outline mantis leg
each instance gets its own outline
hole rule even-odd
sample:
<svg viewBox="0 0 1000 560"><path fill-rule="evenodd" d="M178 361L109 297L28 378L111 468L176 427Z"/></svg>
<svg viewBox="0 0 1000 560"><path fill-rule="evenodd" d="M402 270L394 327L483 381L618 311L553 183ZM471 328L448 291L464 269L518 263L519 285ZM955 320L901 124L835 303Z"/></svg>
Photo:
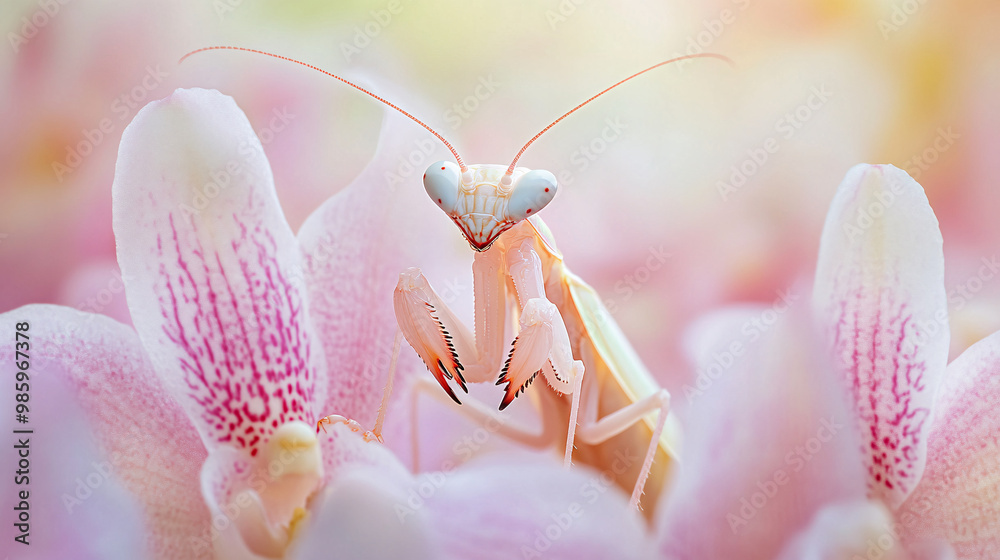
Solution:
<svg viewBox="0 0 1000 560"><path fill-rule="evenodd" d="M650 412L659 411L657 420L647 452L630 500L631 507L637 507L654 459L669 411L670 395L664 388L613 412L596 421L585 421L578 427L577 435L581 441L593 445L600 444L617 435L639 422Z"/></svg>
<svg viewBox="0 0 1000 560"><path fill-rule="evenodd" d="M383 444L382 431L389 402L393 387L396 368L400 347L401 332L397 330L394 339L392 354L386 384L383 390L383 395L375 423L371 431L367 431L356 421L337 414L329 415L320 419L317 423L317 434L321 428L325 432L326 426L338 423L343 423L347 425L355 432L363 432L364 441L375 440Z"/></svg>
<svg viewBox="0 0 1000 560"><path fill-rule="evenodd" d="M549 385L560 393L572 393L576 376L582 375L584 369L583 362L574 359L568 333L558 308L546 297L541 260L534 249L533 241L529 239L510 249L506 255L508 273L514 284L521 310L518 335L515 339L499 380L496 384L507 383L505 396L500 406L501 411L534 380L538 373L544 372Z"/></svg>
<svg viewBox="0 0 1000 560"><path fill-rule="evenodd" d="M544 290L544 278L541 262L531 240L525 240L507 253L508 272L514 284L522 311L519 321L520 329L498 383L507 382L506 394L500 406L501 411L529 384L539 372L543 372L549 384L562 392L573 394L564 455L564 463L567 467L571 464L584 371L583 361L574 360L567 330L557 307L547 299Z"/></svg>
<svg viewBox="0 0 1000 560"><path fill-rule="evenodd" d="M553 438L554 427L543 419L542 429L540 433L509 422L509 418L500 415L489 406L473 398L469 398L463 406L455 407L428 378L421 377L416 379L411 392L410 422L411 430L411 446L414 472L420 472L419 455L419 435L417 429L419 417L418 410L419 395L424 394L443 404L452 408L467 418L489 430L527 446L540 449L548 446Z"/></svg>
<svg viewBox="0 0 1000 560"><path fill-rule="evenodd" d="M469 332L468 328L456 317L447 304L433 289L418 268L411 268L401 273L394 295L394 305L397 322L404 337L423 360L440 385L455 402L461 404L447 380L454 380L467 393L466 382L480 382L494 379L502 361L505 290L502 265L502 252L495 248L476 254L473 266L475 305L475 334Z"/></svg>

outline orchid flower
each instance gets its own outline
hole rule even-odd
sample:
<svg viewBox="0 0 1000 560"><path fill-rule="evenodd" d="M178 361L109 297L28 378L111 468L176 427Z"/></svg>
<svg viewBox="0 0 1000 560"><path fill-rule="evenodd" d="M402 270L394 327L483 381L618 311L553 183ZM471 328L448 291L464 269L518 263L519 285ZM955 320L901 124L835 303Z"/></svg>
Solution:
<svg viewBox="0 0 1000 560"><path fill-rule="evenodd" d="M133 328L102 316L49 305L30 305L0 315L4 340L14 340L17 323L29 325L33 397L47 405L32 412L27 425L44 435L88 426L113 482L92 491L103 496L122 486L111 524L93 533L94 543L73 527L81 518L60 518L54 531L79 536L79 551L100 551L99 557L135 558L134 545L153 559L228 559L364 557L463 558L547 557L554 558L647 557L651 543L642 517L628 509L626 497L587 469L564 470L552 455L528 455L483 459L415 476L364 427L373 427L387 372L372 372L371 365L395 331L390 292L404 261L435 253L435 236L450 229L430 219L417 236L410 228L425 209L436 217L420 191L385 180L420 137L413 123L391 114L386 117L376 158L355 182L316 211L296 237L284 219L261 145L232 99L210 90L180 90L143 108L123 134L114 184L114 230ZM72 446L60 450L60 438L39 440L33 450L35 464L57 464ZM397 375L400 386L423 368L415 356L400 357ZM35 482L47 505L77 470L43 488ZM46 386L70 392L73 408L53 405ZM3 375L14 376L13 345L0 348ZM106 504L70 494L67 508ZM348 418L316 429L316 422L330 413ZM121 531L129 538L117 546L107 541ZM53 549L51 531L35 535ZM390 415L403 398L389 400ZM207 204L192 204L197 193ZM8 448L5 460L17 460Z"/></svg>
<svg viewBox="0 0 1000 560"><path fill-rule="evenodd" d="M941 232L921 186L893 166L858 165L849 172L837 191L824 228L814 289L812 313L786 306L733 308L706 317L691 331L690 348L707 381L688 393L692 403L687 459L661 521L661 548L670 558L953 558L992 558L1000 554L1000 448L997 435L1000 422L1000 333L984 339L947 366L948 330ZM742 327L767 316L769 328L748 339Z"/></svg>

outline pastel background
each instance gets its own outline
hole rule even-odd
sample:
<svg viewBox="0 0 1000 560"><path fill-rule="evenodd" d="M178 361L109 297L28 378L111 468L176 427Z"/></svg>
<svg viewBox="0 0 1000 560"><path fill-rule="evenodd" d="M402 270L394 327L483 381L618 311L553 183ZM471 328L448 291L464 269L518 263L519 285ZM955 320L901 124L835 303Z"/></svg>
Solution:
<svg viewBox="0 0 1000 560"><path fill-rule="evenodd" d="M579 0L487 2L189 0L152 3L86 0L10 1L0 11L0 250L0 312L33 302L57 303L129 321L111 231L111 187L120 134L141 106L180 87L215 88L235 98L262 139L288 220L295 230L315 207L349 183L371 158L382 113L377 103L322 75L291 64L245 53L210 51L178 64L181 54L200 47L224 44L271 50L359 80L412 109L451 140L469 162L507 163L526 140L565 110L634 71L679 54L704 50L723 53L737 62L734 70L714 60L701 60L653 72L598 100L542 137L520 161L527 167L549 169L562 178L560 194L544 212L570 267L600 292L638 351L664 386L675 392L696 376L681 352L683 331L697 316L733 301L805 303L824 217L837 184L855 162L890 163L906 170L923 185L942 226L953 335L952 356L1000 326L1000 278L977 276L999 251L1000 67L995 61L1000 5L990 1L728 0L683 3ZM458 306L471 311L471 275L457 279ZM450 250L471 257L456 233ZM418 169L408 187L420 190Z"/></svg>

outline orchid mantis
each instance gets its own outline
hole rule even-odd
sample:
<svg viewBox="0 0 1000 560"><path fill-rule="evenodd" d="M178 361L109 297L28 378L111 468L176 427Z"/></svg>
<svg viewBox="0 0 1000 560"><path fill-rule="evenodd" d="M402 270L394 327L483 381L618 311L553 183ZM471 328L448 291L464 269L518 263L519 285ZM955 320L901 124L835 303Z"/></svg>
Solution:
<svg viewBox="0 0 1000 560"><path fill-rule="evenodd" d="M546 382L535 394L543 424L540 434L502 421L497 430L501 434L536 448L564 441L564 463L569 466L574 458L599 470L632 495L630 504L651 515L672 461L676 460L680 438L679 425L669 411L670 394L656 383L606 309L597 293L567 268L549 230L537 213L553 199L557 189L556 177L548 171L528 169L515 165L528 147L553 126L594 99L637 76L670 63L693 58L715 58L730 62L725 56L707 53L684 56L661 62L621 80L563 114L528 141L509 165L466 165L453 146L436 131L400 107L343 78L309 64L275 54L239 47L217 46L195 50L181 59L202 51L225 49L252 52L299 64L331 76L407 116L435 136L450 150L456 161L433 163L423 177L424 188L435 203L455 222L475 252L473 268L475 305L475 331L470 331L437 294L417 267L402 271L393 298L398 325L403 337L424 361L440 388L427 378L418 379L412 397L414 469L419 470L418 442L415 431L418 395L424 394L461 405L452 384L467 393L467 383L493 383L506 386L499 408L503 410L539 376ZM469 400L457 410L480 423L494 419L494 413L481 402ZM507 307L511 307L516 335L504 356ZM385 408L384 401L376 428L366 433L378 440ZM352 422L340 417L327 417L323 422Z"/></svg>

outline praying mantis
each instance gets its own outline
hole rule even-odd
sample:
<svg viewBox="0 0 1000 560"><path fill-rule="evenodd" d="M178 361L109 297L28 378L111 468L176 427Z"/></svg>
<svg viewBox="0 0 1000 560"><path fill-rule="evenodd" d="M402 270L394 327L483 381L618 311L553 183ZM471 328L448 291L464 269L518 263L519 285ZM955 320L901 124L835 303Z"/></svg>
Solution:
<svg viewBox="0 0 1000 560"><path fill-rule="evenodd" d="M402 271L392 298L399 331L427 366L435 381L420 377L414 386L411 419L415 471L419 469L419 442L416 435L418 397L423 393L443 402L461 405L456 409L476 422L496 421L493 410L472 398L463 405L452 384L468 394L467 383L492 383L505 386L499 408L502 412L541 375L545 386L532 393L541 417L541 433L505 422L494 422L497 433L538 449L565 441L563 461L568 468L574 459L597 469L627 492L631 489L630 505L651 516L672 465L678 458L681 433L676 417L670 413L670 394L656 383L592 287L570 271L555 244L554 237L537 213L556 196L557 180L549 171L528 169L515 165L528 147L552 127L591 101L637 76L674 62L695 58L716 58L732 64L728 57L708 52L672 58L630 75L574 107L540 131L523 146L509 165L466 165L452 144L428 125L391 102L343 78L303 61L244 47L216 46L194 50L180 59L207 50L235 50L251 52L299 64L328 75L376 99L424 127L447 147L456 160L433 163L423 176L424 188L431 199L458 227L475 253L472 269L475 304L475 328L471 332L440 297L417 267ZM508 308L517 333L504 357ZM364 437L379 440L387 401L384 397L376 427ZM320 420L318 427L335 422L345 422L358 432L362 428L346 418L332 416ZM393 365L400 345L398 333L393 356Z"/></svg>

